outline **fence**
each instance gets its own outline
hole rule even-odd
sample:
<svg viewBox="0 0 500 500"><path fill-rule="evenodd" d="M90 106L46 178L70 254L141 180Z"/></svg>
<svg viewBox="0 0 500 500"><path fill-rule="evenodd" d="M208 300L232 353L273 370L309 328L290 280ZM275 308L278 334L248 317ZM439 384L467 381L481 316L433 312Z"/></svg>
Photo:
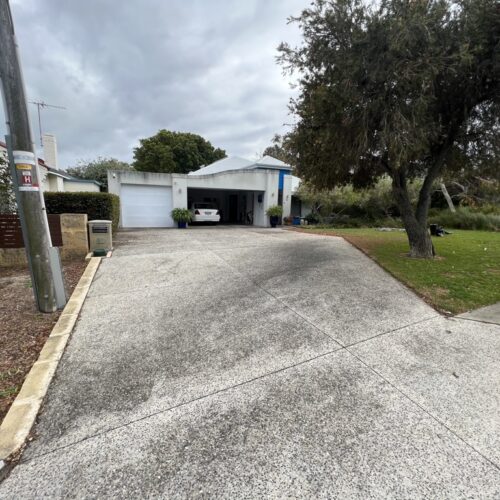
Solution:
<svg viewBox="0 0 500 500"><path fill-rule="evenodd" d="M24 248L24 243L20 221L18 216L14 214L0 214L0 248ZM53 246L61 247L63 244L60 216L59 214L49 214L48 216L49 228Z"/></svg>
<svg viewBox="0 0 500 500"><path fill-rule="evenodd" d="M87 214L48 214L49 227L53 246L59 247L62 260L81 259L88 253ZM20 222L16 215L4 214L0 214L0 268L9 267L26 266L27 262Z"/></svg>

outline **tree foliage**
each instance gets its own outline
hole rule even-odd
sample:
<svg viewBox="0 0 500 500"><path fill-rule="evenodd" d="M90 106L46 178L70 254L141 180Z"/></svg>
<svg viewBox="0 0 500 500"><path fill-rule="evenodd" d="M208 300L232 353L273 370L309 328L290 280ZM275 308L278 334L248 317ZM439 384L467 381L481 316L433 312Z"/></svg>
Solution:
<svg viewBox="0 0 500 500"><path fill-rule="evenodd" d="M0 151L0 213L12 213L16 211L16 202L12 184L12 180L9 166L7 161Z"/></svg>
<svg viewBox="0 0 500 500"><path fill-rule="evenodd" d="M140 146L134 149L134 160L133 165L136 170L151 172L180 173L188 173L222 158L226 157L225 150L214 148L210 142L198 135L190 133L174 132L162 129L152 137L140 140Z"/></svg>
<svg viewBox="0 0 500 500"><path fill-rule="evenodd" d="M382 0L376 4L355 0L317 0L295 20L303 32L303 44L294 48L282 43L279 59L286 69L300 73L300 96L290 104L299 121L289 136L288 143L298 174L318 188L329 188L350 183L356 186L370 185L384 173L392 178L392 190L409 237L411 256L432 257L433 249L427 229L427 216L433 182L454 165L467 169L498 162L497 154L488 142L499 130L500 80L499 44L500 30L500 3L496 0ZM413 204L408 193L408 182L417 177L424 178L417 202Z"/></svg>
<svg viewBox="0 0 500 500"><path fill-rule="evenodd" d="M296 193L303 203L309 206L323 217L330 217L337 218L346 216L368 220L377 220L385 218L396 217L400 215L399 209L396 205L392 192L391 179L385 174L378 179L371 187L354 189L352 184L341 185L331 189L318 190L306 183L301 183ZM411 202L416 202L422 182L418 179L408 184L408 190Z"/></svg>
<svg viewBox="0 0 500 500"><path fill-rule="evenodd" d="M278 134L275 134L272 140L272 145L268 146L263 152L263 156L267 155L282 161L288 164L294 159L290 157L289 149L288 151L286 143L288 136L282 136Z"/></svg>
<svg viewBox="0 0 500 500"><path fill-rule="evenodd" d="M113 158L99 157L92 161L80 161L77 166L68 168L67 171L69 174L81 179L92 180L98 181L103 187L107 191L108 184L107 179L107 174L108 170L131 170L132 168L129 163Z"/></svg>

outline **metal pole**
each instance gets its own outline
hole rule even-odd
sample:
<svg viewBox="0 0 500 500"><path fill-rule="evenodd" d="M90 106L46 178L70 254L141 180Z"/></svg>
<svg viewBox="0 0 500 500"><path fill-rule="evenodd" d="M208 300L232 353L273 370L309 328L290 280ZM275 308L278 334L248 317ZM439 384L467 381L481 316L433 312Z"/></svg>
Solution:
<svg viewBox="0 0 500 500"><path fill-rule="evenodd" d="M0 79L8 134L7 138L13 183L22 225L24 242L31 274L36 303L41 312L54 312L57 308L53 275L50 260L50 236L47 230L47 216L41 200L40 183L37 160L29 121L23 80L14 28L8 0L0 0Z"/></svg>

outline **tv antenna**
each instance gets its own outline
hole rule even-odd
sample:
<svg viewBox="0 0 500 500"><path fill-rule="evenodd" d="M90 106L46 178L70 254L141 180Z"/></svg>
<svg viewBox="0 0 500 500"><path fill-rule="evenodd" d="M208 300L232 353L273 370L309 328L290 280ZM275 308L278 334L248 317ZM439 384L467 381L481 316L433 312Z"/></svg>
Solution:
<svg viewBox="0 0 500 500"><path fill-rule="evenodd" d="M42 130L41 113L41 109L51 107L49 108L53 108L65 110L66 108L62 106L60 106L48 104L43 101L30 101L31 104L33 104L37 106L38 116L39 132L40 138L40 146L43 147L43 137Z"/></svg>

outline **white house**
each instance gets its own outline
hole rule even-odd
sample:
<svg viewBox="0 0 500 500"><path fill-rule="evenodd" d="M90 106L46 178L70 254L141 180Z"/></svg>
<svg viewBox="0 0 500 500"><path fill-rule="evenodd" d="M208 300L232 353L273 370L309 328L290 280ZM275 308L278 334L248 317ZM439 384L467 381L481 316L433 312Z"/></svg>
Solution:
<svg viewBox="0 0 500 500"><path fill-rule="evenodd" d="M44 192L100 192L100 183L94 180L83 180L70 175L66 172L57 168L40 158L38 158L38 166L40 174L40 186ZM50 158L55 164L57 161L57 154L55 137L47 134L44 137L44 149L46 158ZM0 155L7 159L7 149L6 144L0 141Z"/></svg>
<svg viewBox="0 0 500 500"><path fill-rule="evenodd" d="M70 175L65 171L48 166L43 160L39 159L39 167L41 179L41 183L42 191L59 192L100 192L100 183L94 180L80 179Z"/></svg>
<svg viewBox="0 0 500 500"><path fill-rule="evenodd" d="M120 225L124 228L155 227L174 227L174 222L171 217L172 208L189 208L193 202L214 202L221 212L222 222L250 224L265 227L269 225L269 219L266 215L266 210L273 205L283 205L283 217L291 215L292 199L292 167L268 155L256 161L252 161L237 157L228 157L188 174L151 173L134 171L108 171L108 192L120 195L121 207Z"/></svg>

